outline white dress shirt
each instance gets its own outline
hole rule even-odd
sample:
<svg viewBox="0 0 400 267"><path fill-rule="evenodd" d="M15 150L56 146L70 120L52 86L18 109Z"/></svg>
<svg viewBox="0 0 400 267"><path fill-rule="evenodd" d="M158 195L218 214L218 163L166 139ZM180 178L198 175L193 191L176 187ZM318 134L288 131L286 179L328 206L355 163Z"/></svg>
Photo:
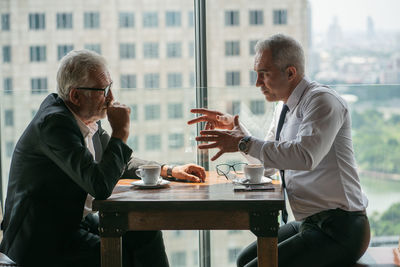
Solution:
<svg viewBox="0 0 400 267"><path fill-rule="evenodd" d="M308 80L305 76L294 90L288 99L287 104L289 108L284 122L279 141L275 141L275 134L280 114L283 104L277 105L271 127L266 140L262 140L252 137L250 143L249 155L260 160L266 168L273 168L285 170L285 179L290 205L296 220L301 220L311 215L325 210L338 208L349 211L358 211L363 210L367 207L368 201L361 188L354 156L351 134L351 121L350 114L347 104L333 89Z"/></svg>

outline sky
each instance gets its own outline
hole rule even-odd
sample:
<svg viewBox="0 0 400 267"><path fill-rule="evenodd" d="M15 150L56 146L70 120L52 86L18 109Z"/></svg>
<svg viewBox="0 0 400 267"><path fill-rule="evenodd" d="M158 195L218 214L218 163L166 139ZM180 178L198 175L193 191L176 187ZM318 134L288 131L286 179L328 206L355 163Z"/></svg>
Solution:
<svg viewBox="0 0 400 267"><path fill-rule="evenodd" d="M349 31L366 31L367 17L371 16L374 22L375 30L396 31L400 32L400 0L309 0L312 8L312 24L314 32L325 32L333 21L333 17L337 16L339 24L344 32Z"/></svg>

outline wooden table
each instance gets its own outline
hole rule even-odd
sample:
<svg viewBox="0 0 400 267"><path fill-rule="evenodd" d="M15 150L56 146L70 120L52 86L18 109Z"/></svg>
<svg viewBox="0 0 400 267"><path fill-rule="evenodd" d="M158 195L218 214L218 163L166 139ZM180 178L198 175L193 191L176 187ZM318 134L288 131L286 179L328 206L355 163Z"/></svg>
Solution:
<svg viewBox="0 0 400 267"><path fill-rule="evenodd" d="M219 177L213 172L209 172L206 183L185 183L171 182L167 188L157 189L136 189L129 185L133 180L121 180L116 187L112 195L106 200L93 200L93 210L99 211L101 244L101 257L102 267L111 267L122 266L122 236L125 231L133 230L250 230L257 236L258 248L258 258L259 266L266 267L277 267L277 234L279 226L278 221L278 213L284 206L284 200L280 185L276 183L274 191L233 192L233 185L223 177Z"/></svg>

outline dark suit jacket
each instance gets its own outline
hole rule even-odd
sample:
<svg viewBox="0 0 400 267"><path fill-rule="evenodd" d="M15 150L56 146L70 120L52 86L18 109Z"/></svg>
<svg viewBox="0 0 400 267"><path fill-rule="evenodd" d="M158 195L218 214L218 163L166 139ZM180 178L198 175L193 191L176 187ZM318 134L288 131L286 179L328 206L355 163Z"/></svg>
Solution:
<svg viewBox="0 0 400 267"><path fill-rule="evenodd" d="M98 199L107 199L111 194L113 189L120 177L133 177L136 167L149 162L130 157L133 151L118 138L110 138L99 123L99 129L93 138L97 161L94 160L86 145L75 118L57 94L51 94L42 103L36 115L26 129L16 145L12 159L2 228L4 232L0 250L19 264L26 266L37 266L45 257L45 262L57 261L73 233L78 230L82 217L85 200L88 193Z"/></svg>

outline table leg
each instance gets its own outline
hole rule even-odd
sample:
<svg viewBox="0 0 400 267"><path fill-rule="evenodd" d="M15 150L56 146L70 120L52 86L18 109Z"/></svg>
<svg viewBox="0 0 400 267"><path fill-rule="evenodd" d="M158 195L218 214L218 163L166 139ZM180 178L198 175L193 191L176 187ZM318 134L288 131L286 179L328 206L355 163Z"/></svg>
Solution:
<svg viewBox="0 0 400 267"><path fill-rule="evenodd" d="M277 242L277 238L275 237L258 237L257 240L257 247L258 263L258 267L278 267L278 255Z"/></svg>
<svg viewBox="0 0 400 267"><path fill-rule="evenodd" d="M101 237L101 267L122 267L122 239L119 235L119 237Z"/></svg>

